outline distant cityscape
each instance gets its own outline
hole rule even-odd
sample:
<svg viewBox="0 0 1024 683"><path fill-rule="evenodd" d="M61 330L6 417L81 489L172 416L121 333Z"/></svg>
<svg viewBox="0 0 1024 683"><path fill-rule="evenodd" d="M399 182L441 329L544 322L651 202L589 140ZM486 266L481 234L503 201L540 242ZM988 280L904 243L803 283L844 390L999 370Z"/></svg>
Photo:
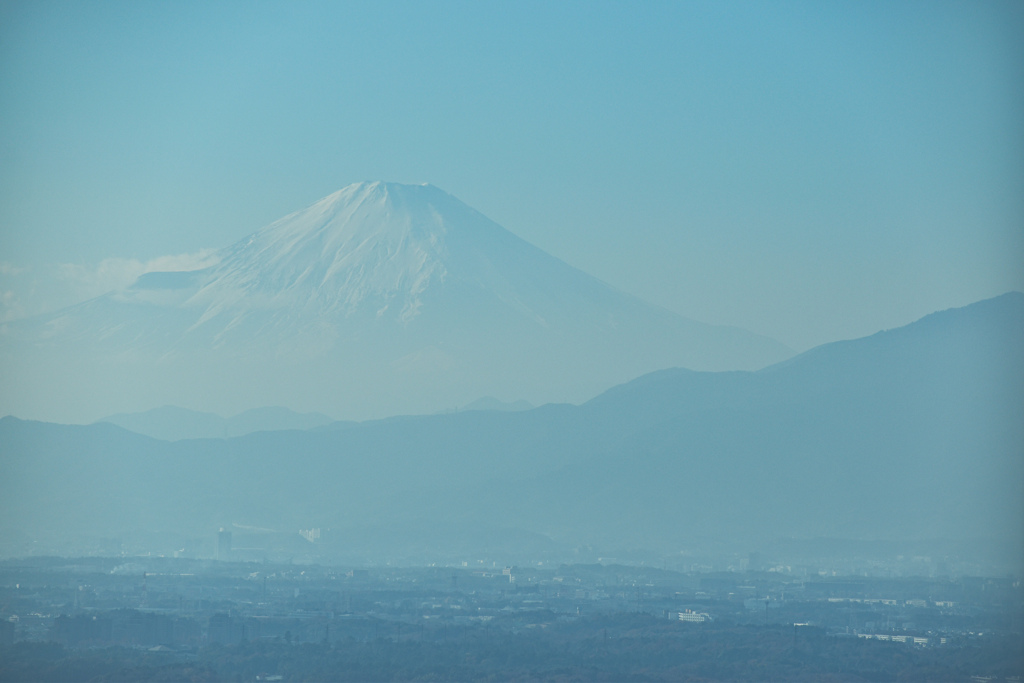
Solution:
<svg viewBox="0 0 1024 683"><path fill-rule="evenodd" d="M644 680L670 680L686 666L707 667L706 648L750 648L770 643L760 672L785 671L795 656L808 675L836 674L840 681L870 675L893 681L911 661L917 679L941 663L950 680L1021 681L1024 592L1018 579L963 576L899 576L898 567L858 574L765 565L756 553L729 567L698 566L676 569L605 562L506 566L480 557L451 566L343 566L234 559L233 532L221 529L216 535L218 560L163 557L40 557L0 561L0 679L63 674L74 678L95 665L95 647L106 648L106 666L133 666L171 672L198 671L199 680L339 680L333 657L356 657L366 681L420 674L397 665L424 647L432 648L422 665L434 661L472 678L523 673L513 657L496 664L482 657L500 641L502 649L533 648L528 670L539 679L553 677L558 668L553 654L537 651L536 634L575 653L578 672L603 662L609 672L635 670L634 658L657 648L683 649L663 661L652 658ZM294 655L302 646L305 659L328 668L319 674L295 665ZM481 655L469 668L452 668L456 649L463 660ZM757 670L736 671L738 679L759 680ZM394 662L374 658L381 648L393 651ZM606 642L598 656L587 652L596 640ZM59 658L43 646L64 648ZM740 656L730 666L751 663Z"/></svg>
<svg viewBox="0 0 1024 683"><path fill-rule="evenodd" d="M740 0L628 2L242 2L6 1L0 12L0 683L607 682L1024 683L1024 6L1024 2L753 2Z"/></svg>

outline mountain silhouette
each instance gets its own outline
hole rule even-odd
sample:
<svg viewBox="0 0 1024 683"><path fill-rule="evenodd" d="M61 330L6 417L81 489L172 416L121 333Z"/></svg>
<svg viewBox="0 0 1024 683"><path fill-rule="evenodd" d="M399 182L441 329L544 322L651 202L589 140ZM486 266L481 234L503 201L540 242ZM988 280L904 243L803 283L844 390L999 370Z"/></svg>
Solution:
<svg viewBox="0 0 1024 683"><path fill-rule="evenodd" d="M375 182L353 184L218 251L215 265L192 272L148 272L130 286L47 316L8 324L0 341L0 355L11 380L0 413L71 416L83 421L170 404L224 415L270 404L353 419L451 409L484 396L531 402L582 401L611 386L658 368L681 366L702 370L757 369L792 355L779 342L734 328L700 324L627 295L539 250L435 186Z"/></svg>
<svg viewBox="0 0 1024 683"><path fill-rule="evenodd" d="M438 557L470 551L462 541L501 532L565 550L582 545L666 554L709 543L750 550L776 538L835 538L918 543L929 540L968 541L1020 565L1024 520L1024 294L1012 293L963 308L935 313L905 327L820 347L761 371L703 372L677 368L655 372L614 388L581 405L551 404L524 411L471 410L431 416L407 416L300 431L263 432L235 438L165 442L130 433L109 424L66 426L3 418L0 431L5 476L0 483L0 517L6 527L45 537L128 534L141 529L198 538L230 523L285 529L324 527L323 552L397 557L426 546Z"/></svg>

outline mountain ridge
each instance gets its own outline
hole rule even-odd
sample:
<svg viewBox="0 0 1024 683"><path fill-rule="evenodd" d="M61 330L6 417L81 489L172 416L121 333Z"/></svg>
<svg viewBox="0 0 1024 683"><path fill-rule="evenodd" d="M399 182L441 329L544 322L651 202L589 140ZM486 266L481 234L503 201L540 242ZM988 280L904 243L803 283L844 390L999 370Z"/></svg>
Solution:
<svg viewBox="0 0 1024 683"><path fill-rule="evenodd" d="M704 325L644 302L570 266L526 242L437 187L376 183L356 183L285 217L216 252L215 264L196 271L143 274L133 285L38 319L9 322L0 336L0 370L13 390L0 398L0 412L69 415L64 421L90 421L108 414L131 412L138 405L189 404L205 412L231 414L260 405L284 404L299 412L323 412L355 420L404 413L432 413L488 395L518 396L532 404L585 400L602 390L653 369L681 365L700 369L759 368L793 353L778 342L737 328Z"/></svg>
<svg viewBox="0 0 1024 683"><path fill-rule="evenodd" d="M7 419L0 422L0 447L9 476L0 491L0 520L45 536L52 529L104 528L114 535L132 524L191 537L231 523L277 528L321 526L338 540L322 552L361 552L379 557L401 557L410 523L425 531L417 546L434 544L441 556L458 541L429 529L501 527L544 536L560 549L589 545L666 553L721 539L748 549L771 538L861 538L913 542L934 538L979 539L992 548L1020 547L1024 536L1024 363L991 362L991 350L1024 347L1024 296L1012 296L919 320L896 334L876 335L833 347L829 354L811 353L772 371L711 373L676 369L648 374L579 405L551 404L520 412L470 411L430 416L399 416L331 429L251 434L237 438L163 442L136 436L111 425L65 427ZM957 350L951 355L926 352L935 346ZM879 367L865 374L864 357ZM133 508L132 518L116 511Z"/></svg>
<svg viewBox="0 0 1024 683"><path fill-rule="evenodd" d="M114 424L130 431L163 440L174 441L183 439L236 437L260 431L303 430L326 426L334 421L328 416L316 413L298 413L276 405L248 410L228 418L219 415L172 406L164 406L139 413L117 414L106 417L96 422Z"/></svg>

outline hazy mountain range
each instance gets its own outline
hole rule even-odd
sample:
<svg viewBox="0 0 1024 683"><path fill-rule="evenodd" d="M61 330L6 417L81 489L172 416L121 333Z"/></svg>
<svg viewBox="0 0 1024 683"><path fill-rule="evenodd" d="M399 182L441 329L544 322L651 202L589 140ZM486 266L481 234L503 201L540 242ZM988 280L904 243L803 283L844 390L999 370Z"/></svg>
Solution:
<svg viewBox="0 0 1024 683"><path fill-rule="evenodd" d="M224 418L215 414L189 410L173 406L165 406L140 413L121 414L109 416L100 421L117 425L131 431L164 440L173 441L189 438L229 438L260 431L305 430L333 423L330 417L317 413L300 414L282 407L268 407L249 410L229 418Z"/></svg>
<svg viewBox="0 0 1024 683"><path fill-rule="evenodd" d="M131 433L111 424L70 426L0 419L0 442L5 474L0 483L0 525L23 539L67 535L119 535L146 528L181 538L209 538L216 528L234 523L285 530L314 527L330 530L315 550L392 557L467 552L483 543L538 549L585 544L672 552L719 539L754 547L770 538L964 539L1012 554L1020 551L1024 528L1024 293L1011 293L861 339L825 345L760 371L704 372L680 369L658 371L614 388L581 405L552 404L521 412L478 411L403 417L300 431L260 432L241 437L167 442Z"/></svg>
<svg viewBox="0 0 1024 683"><path fill-rule="evenodd" d="M351 185L215 253L212 266L191 272L148 272L130 286L49 315L8 323L0 327L0 377L7 389L0 398L0 414L61 416L60 421L91 421L106 415L168 404L226 415L269 404L354 419L454 409L483 396L533 403L586 400L602 390L652 370L678 365L699 370L757 369L793 355L782 343L746 331L695 322L627 295L535 248L438 188L375 182Z"/></svg>
<svg viewBox="0 0 1024 683"><path fill-rule="evenodd" d="M331 425L331 429L337 429L346 424L319 413L297 413L286 408L276 406L251 409L226 419L216 414L190 410L174 406L163 406L148 411L112 415L97 421L114 424L130 431L168 441L187 439L236 437L260 431L305 430ZM535 407L525 401L503 402L491 397L481 397L457 410L483 410L516 411L528 410Z"/></svg>

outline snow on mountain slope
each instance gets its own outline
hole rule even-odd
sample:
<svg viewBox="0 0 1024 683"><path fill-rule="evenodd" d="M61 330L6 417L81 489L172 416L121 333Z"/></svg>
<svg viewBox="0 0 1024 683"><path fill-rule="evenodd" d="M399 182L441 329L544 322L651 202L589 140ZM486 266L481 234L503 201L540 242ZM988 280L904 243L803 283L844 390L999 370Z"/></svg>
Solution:
<svg viewBox="0 0 1024 683"><path fill-rule="evenodd" d="M457 406L484 394L531 401L584 400L602 389L647 371L677 365L706 370L756 369L791 355L781 343L737 329L702 325L631 297L537 249L437 187L374 182L350 185L216 253L216 264L201 271L145 274L133 285L50 316L9 326L0 347L5 364L37 366L37 377L21 367L15 374L34 385L37 402L46 398L40 384L58 365L88 384L101 384L120 402L98 408L103 415L170 403L223 413L236 412L259 404L285 404L294 409L332 411L336 416L361 418L405 411L425 412Z"/></svg>
<svg viewBox="0 0 1024 683"><path fill-rule="evenodd" d="M347 187L298 212L281 219L226 250L220 264L211 270L210 278L189 303L207 306L199 324L243 302L249 307L276 309L288 307L322 315L352 315L356 310L372 307L378 316L387 314L405 322L419 313L422 293L433 283L443 281L447 274L444 262L449 225L434 204L439 199L462 209L436 188L391 186L380 183L362 184Z"/></svg>
<svg viewBox="0 0 1024 683"><path fill-rule="evenodd" d="M446 193L430 185L410 186L377 182L352 185L278 221L221 252L221 263L204 273L201 287L182 305L203 309L196 328L219 319L227 329L252 311L287 311L288 315L313 315L335 320L355 317L384 319L407 324L420 315L428 296L439 307L438 291L483 295L491 306L505 306L541 326L557 324L557 316L587 315L591 308L626 303L628 299L598 281L531 246Z"/></svg>

